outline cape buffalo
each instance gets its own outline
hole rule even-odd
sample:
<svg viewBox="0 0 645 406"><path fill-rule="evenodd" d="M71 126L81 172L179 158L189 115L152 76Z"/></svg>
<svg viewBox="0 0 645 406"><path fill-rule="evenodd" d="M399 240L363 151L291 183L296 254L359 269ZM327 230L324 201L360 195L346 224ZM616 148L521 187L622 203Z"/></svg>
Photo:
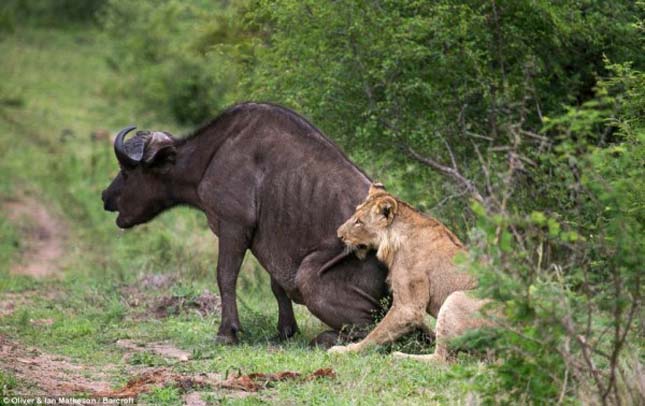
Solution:
<svg viewBox="0 0 645 406"><path fill-rule="evenodd" d="M120 131L115 139L114 148L121 170L102 195L105 210L119 212L116 223L120 228L128 228L150 220L163 211L180 204L188 205L203 211L213 232L219 237L219 256L217 266L217 281L222 301L222 319L217 338L235 344L240 326L236 301L236 282L245 251L249 249L271 276L271 287L279 306L278 332L281 338L291 337L297 330L291 301L305 305L318 318L337 331L346 326L364 326L370 323L381 298L387 293L385 268L370 254L364 261L346 252L335 231L350 215L367 194L371 180L344 155L338 147L303 117L286 108L266 103L244 103L229 108L210 123L184 138L176 138L165 132L141 131L125 142L125 135L136 127L128 127Z"/></svg>

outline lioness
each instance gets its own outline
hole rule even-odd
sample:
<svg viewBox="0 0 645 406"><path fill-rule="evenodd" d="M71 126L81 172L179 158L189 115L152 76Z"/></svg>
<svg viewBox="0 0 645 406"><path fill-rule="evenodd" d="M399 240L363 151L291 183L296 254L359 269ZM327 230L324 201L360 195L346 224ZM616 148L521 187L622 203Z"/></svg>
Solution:
<svg viewBox="0 0 645 406"><path fill-rule="evenodd" d="M415 328L424 328L424 316L426 311L436 318L436 349L433 355L411 355L399 353L394 355L428 361L447 361L448 352L447 345L449 340L469 329L481 327L489 323L478 315L478 310L488 301L468 296L468 291L476 288L476 280L464 271L457 269L453 262L454 255L466 251L459 239L441 223L433 218L420 213L404 202L387 193L382 184L372 184L365 201L357 207L356 211L338 230L338 236L349 248L358 249L372 248L377 250L377 257L389 267L388 282L391 286L393 297L392 307L384 318L368 336L358 343L333 347L328 351L336 353L361 351L369 346L390 342Z"/></svg>

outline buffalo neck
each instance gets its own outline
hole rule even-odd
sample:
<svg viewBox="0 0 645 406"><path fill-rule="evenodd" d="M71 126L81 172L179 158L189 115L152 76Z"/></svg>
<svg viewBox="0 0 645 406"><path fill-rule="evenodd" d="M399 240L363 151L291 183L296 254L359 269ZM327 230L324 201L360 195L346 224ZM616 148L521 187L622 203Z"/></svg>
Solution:
<svg viewBox="0 0 645 406"><path fill-rule="evenodd" d="M209 144L207 137L196 137L186 140L180 140L176 144L177 153L175 162L168 174L169 187L173 205L186 205L203 210L203 208L197 192L197 189L214 153L219 146L211 142Z"/></svg>

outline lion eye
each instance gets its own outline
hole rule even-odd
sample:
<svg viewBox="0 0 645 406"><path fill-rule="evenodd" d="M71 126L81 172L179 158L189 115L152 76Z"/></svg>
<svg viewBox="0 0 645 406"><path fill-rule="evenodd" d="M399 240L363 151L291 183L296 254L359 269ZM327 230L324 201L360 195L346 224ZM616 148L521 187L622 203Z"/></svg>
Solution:
<svg viewBox="0 0 645 406"><path fill-rule="evenodd" d="M359 219L357 218L356 220L355 218L354 225L359 226L363 225L363 222Z"/></svg>

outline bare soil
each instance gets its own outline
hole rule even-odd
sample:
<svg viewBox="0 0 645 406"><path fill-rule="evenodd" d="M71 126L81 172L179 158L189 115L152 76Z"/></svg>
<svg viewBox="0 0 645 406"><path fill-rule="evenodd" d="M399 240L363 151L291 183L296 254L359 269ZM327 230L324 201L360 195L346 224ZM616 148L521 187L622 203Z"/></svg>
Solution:
<svg viewBox="0 0 645 406"><path fill-rule="evenodd" d="M116 341L116 345L131 352L141 352L150 351L165 358L169 358L181 361L188 361L191 357L191 353L180 349L168 343L138 343L132 340L124 339Z"/></svg>
<svg viewBox="0 0 645 406"><path fill-rule="evenodd" d="M224 389L227 394L236 393L237 397L253 392L257 392L271 387L275 382L288 380L296 382L304 382L322 378L333 379L337 376L332 369L327 368L318 370L305 376L297 372L287 371L269 374L261 373L254 373L246 375L236 374L230 375L224 380L220 374L182 374L172 372L166 368L156 368L142 373L129 380L127 384L120 389L99 393L100 396L119 397L135 397L156 387L162 387L173 383L185 393L202 389ZM203 404L198 392L194 392L185 396L186 404L189 399L195 405Z"/></svg>
<svg viewBox="0 0 645 406"><path fill-rule="evenodd" d="M0 369L11 372L20 380L35 386L32 394L54 395L63 395L73 393L93 393L105 391L109 391L111 385L107 381L105 373L86 366L75 364L66 357L44 353L35 348L25 347L0 335ZM104 367L103 370L110 369Z"/></svg>
<svg viewBox="0 0 645 406"><path fill-rule="evenodd" d="M201 397L200 393L196 392L192 392L187 394L183 397L184 405L187 406L206 406L207 404Z"/></svg>
<svg viewBox="0 0 645 406"><path fill-rule="evenodd" d="M12 373L21 381L29 385L30 395L66 396L81 393L104 397L118 398L129 397L137 398L141 394L157 388L175 384L185 395L186 404L200 405L202 401L198 391L209 390L224 390L227 395L242 397L249 393L261 391L271 387L275 382L288 380L296 382L304 382L322 378L333 379L336 375L332 369L320 369L305 376L299 372L287 371L269 374L261 373L252 373L247 375L235 374L225 377L215 373L189 374L173 372L169 367L132 369L127 372L133 376L123 387L113 389L109 378L117 373L116 367L110 365L97 368L72 362L69 358L45 353L37 349L23 346L0 335L0 369ZM167 344L156 344L138 345L126 339L117 345L130 351L151 350L165 357L188 361L189 354Z"/></svg>
<svg viewBox="0 0 645 406"><path fill-rule="evenodd" d="M129 317L135 320L143 320L152 318L161 319L182 314L197 314L203 317L220 312L221 308L220 298L207 290L196 296L181 296L170 294L169 288L177 279L176 275L168 274L145 274L139 278L136 283L123 287L120 291L124 301L131 310Z"/></svg>
<svg viewBox="0 0 645 406"><path fill-rule="evenodd" d="M40 278L54 275L60 270L60 262L64 253L64 244L67 234L67 228L62 220L52 215L42 202L26 195L18 198L4 202L1 207L9 220L17 226L21 234L21 260L10 269L12 273L32 276Z"/></svg>
<svg viewBox="0 0 645 406"><path fill-rule="evenodd" d="M33 297L33 292L29 292L13 293L0 293L0 318L11 315L15 310L15 309L24 305L31 302L31 297Z"/></svg>
<svg viewBox="0 0 645 406"><path fill-rule="evenodd" d="M172 315L178 315L184 313L197 313L202 316L206 316L220 311L220 298L205 290L203 293L195 297L168 296L158 298L151 307L152 312L156 318L160 319Z"/></svg>

